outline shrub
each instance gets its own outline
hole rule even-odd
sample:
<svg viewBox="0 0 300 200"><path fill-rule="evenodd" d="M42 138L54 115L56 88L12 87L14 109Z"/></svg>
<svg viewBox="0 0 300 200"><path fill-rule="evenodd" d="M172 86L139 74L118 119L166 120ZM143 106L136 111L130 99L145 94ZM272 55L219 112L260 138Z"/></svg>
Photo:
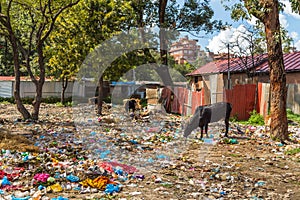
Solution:
<svg viewBox="0 0 300 200"><path fill-rule="evenodd" d="M288 119L298 123L300 123L300 115L298 114L294 114L291 109L287 109L287 117Z"/></svg>
<svg viewBox="0 0 300 200"><path fill-rule="evenodd" d="M14 103L14 98L12 97L0 97L0 102L5 103L5 102L8 103L6 102L13 103Z"/></svg>
<svg viewBox="0 0 300 200"><path fill-rule="evenodd" d="M263 116L256 112L258 111L254 110L251 112L250 113L250 118L248 120L248 124L255 125L264 125L264 120Z"/></svg>
<svg viewBox="0 0 300 200"><path fill-rule="evenodd" d="M239 120L238 121L238 116L239 115L235 114L231 117L230 116L230 121L233 122L238 122Z"/></svg>
<svg viewBox="0 0 300 200"><path fill-rule="evenodd" d="M294 149L290 149L292 150L285 151L285 154L290 155L294 155L300 153L300 148L296 148Z"/></svg>

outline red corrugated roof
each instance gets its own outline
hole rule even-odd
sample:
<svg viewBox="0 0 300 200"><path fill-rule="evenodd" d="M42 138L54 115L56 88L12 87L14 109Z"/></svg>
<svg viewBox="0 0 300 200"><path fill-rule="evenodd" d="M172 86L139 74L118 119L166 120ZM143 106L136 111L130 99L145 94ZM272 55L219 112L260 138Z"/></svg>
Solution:
<svg viewBox="0 0 300 200"><path fill-rule="evenodd" d="M284 54L283 56L285 68L286 73L287 72L291 72L300 71L300 52L291 52L293 53ZM268 62L262 64L258 66L257 65L256 71L259 72L268 72L269 70Z"/></svg>
<svg viewBox="0 0 300 200"><path fill-rule="evenodd" d="M267 72L269 71L268 62L268 55L266 54L261 54L263 55L255 56L254 59L254 64L249 56L242 59L238 58L234 58L230 59L230 63L229 68L230 72L242 72L246 70L246 68L249 69L253 69L253 63L256 70L256 72ZM186 75L191 76L203 74L207 74L222 73L228 72L228 60L217 60L219 61L214 61L207 64L203 66L188 74ZM284 54L284 60L285 68L286 72L291 72L300 71L300 52L294 52L292 53Z"/></svg>
<svg viewBox="0 0 300 200"><path fill-rule="evenodd" d="M15 77L13 76L0 76L0 81L15 81ZM26 76L23 76L19 79L22 81L31 81L31 78ZM54 80L50 78L46 78L45 81L49 81Z"/></svg>
<svg viewBox="0 0 300 200"><path fill-rule="evenodd" d="M0 76L0 81L13 81L14 79L14 77L12 76Z"/></svg>

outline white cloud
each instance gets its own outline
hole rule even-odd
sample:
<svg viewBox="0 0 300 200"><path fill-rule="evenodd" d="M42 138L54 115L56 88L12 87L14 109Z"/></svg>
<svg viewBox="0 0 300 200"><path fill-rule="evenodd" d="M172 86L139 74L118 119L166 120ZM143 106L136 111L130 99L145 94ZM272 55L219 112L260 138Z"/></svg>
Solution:
<svg viewBox="0 0 300 200"><path fill-rule="evenodd" d="M289 0L282 0L279 2L281 2L285 5L284 9L284 13L286 13L286 14L291 16L297 19L300 19L300 15L295 13L295 12L292 11L291 2L290 4Z"/></svg>
<svg viewBox="0 0 300 200"><path fill-rule="evenodd" d="M238 44L239 47L245 49L249 49L249 42L242 38L244 37L248 38L247 37L248 32L244 25L240 25L239 27L235 28L230 28L220 32L219 34L215 36L210 40L209 39L209 43L207 47L210 51L216 53L216 54L221 53L226 53L228 52L227 45L228 43L233 44L239 43ZM231 52L239 52L241 51L236 48L231 48Z"/></svg>
<svg viewBox="0 0 300 200"><path fill-rule="evenodd" d="M290 33L290 37L295 40L298 39L298 33L293 31L293 32Z"/></svg>
<svg viewBox="0 0 300 200"><path fill-rule="evenodd" d="M253 26L256 25L256 21L258 21L258 19L252 15L251 16L251 20L247 20L248 23Z"/></svg>
<svg viewBox="0 0 300 200"><path fill-rule="evenodd" d="M285 15L279 14L280 25L284 28L287 29L289 25Z"/></svg>
<svg viewBox="0 0 300 200"><path fill-rule="evenodd" d="M227 51L226 44L230 41L228 40L232 37L233 31L234 33L235 28L229 28L225 30L222 30L219 34L215 36L211 39L210 38L209 43L207 47L211 52L218 53L225 52Z"/></svg>
<svg viewBox="0 0 300 200"><path fill-rule="evenodd" d="M297 48L296 49L300 51L300 40L299 40L293 45Z"/></svg>

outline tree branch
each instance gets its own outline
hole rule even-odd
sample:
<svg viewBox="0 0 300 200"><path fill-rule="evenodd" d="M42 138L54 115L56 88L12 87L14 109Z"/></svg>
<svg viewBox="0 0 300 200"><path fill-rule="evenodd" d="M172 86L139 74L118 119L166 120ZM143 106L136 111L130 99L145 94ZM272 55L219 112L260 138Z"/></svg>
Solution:
<svg viewBox="0 0 300 200"><path fill-rule="evenodd" d="M44 42L46 39L50 34L54 27L55 23L56 20L61 13L68 8L73 6L79 3L80 0L76 0L74 3L70 3L57 11L55 15L50 19L52 19L49 29L43 37L41 37L41 42Z"/></svg>

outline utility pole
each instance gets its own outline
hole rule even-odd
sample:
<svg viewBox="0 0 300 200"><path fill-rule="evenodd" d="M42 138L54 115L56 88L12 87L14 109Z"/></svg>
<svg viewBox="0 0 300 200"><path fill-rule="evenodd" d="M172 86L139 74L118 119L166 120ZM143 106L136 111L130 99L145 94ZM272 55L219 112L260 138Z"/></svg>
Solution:
<svg viewBox="0 0 300 200"><path fill-rule="evenodd" d="M227 46L228 50L228 85L227 86L229 90L230 88L230 52L229 54L230 50L229 42Z"/></svg>

